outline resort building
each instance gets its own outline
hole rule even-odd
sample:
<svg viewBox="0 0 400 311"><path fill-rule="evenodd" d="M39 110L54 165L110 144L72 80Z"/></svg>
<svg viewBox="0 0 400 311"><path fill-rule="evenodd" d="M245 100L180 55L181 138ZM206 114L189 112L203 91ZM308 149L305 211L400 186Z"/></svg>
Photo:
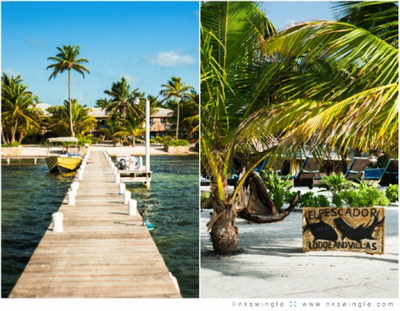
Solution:
<svg viewBox="0 0 400 311"><path fill-rule="evenodd" d="M156 136L162 136L169 132L175 131L174 121L173 114L173 110L164 108L158 108L158 110L150 116L150 135L152 139ZM100 108L91 108L92 110L91 114L97 121L96 127L91 130L90 134L96 137L99 137L103 135L102 129L107 129L107 124L108 114L104 109ZM46 111L51 105L43 103L37 105L43 112L45 116L51 115ZM142 127L145 128L145 122ZM186 129L181 129L184 131Z"/></svg>

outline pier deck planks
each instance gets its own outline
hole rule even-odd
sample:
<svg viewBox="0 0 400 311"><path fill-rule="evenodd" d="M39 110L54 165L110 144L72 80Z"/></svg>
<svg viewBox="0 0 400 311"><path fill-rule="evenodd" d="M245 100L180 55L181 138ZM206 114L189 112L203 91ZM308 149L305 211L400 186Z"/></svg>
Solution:
<svg viewBox="0 0 400 311"><path fill-rule="evenodd" d="M32 297L42 298L71 297L114 298L181 298L170 277L167 267L146 227L142 225L141 216L129 216L127 205L123 203L122 195L118 195L118 187L102 153L98 151L91 153L90 161L87 165L82 180L79 180L79 187L75 205L67 205L67 199L64 200L59 210L64 216L63 226L64 232L53 232L50 227L45 234L11 293L10 298L27 298Z"/></svg>

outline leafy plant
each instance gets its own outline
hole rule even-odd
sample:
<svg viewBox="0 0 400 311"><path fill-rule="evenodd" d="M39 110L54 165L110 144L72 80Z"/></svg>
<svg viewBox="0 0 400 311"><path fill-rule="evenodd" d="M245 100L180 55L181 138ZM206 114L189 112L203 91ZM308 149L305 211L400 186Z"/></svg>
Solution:
<svg viewBox="0 0 400 311"><path fill-rule="evenodd" d="M263 180L271 198L275 205L277 209L281 209L283 205L287 200L288 195L287 193L292 185L292 181L288 179L291 177L288 175L283 179L279 176L277 172L275 172L271 169L268 171L262 170Z"/></svg>
<svg viewBox="0 0 400 311"><path fill-rule="evenodd" d="M369 207L378 205L385 206L389 205L390 201L385 195L384 193L373 187L369 187L361 190L352 189L338 193L338 197L345 202L350 206L355 207Z"/></svg>
<svg viewBox="0 0 400 311"><path fill-rule="evenodd" d="M330 174L332 175L322 177L317 186L318 187L325 189L320 191L325 191L325 190L331 192L333 198L341 191L346 190L351 188L352 184L352 182L348 180L341 174Z"/></svg>
<svg viewBox="0 0 400 311"><path fill-rule="evenodd" d="M398 190L399 192L398 185L396 184L391 184L386 188L385 193L386 197L388 198L390 202L397 202L399 197Z"/></svg>
<svg viewBox="0 0 400 311"><path fill-rule="evenodd" d="M164 142L165 147L172 146L189 146L189 142L186 140L168 140Z"/></svg>
<svg viewBox="0 0 400 311"><path fill-rule="evenodd" d="M18 147L19 145L17 141L14 142L6 144L2 144L1 147Z"/></svg>
<svg viewBox="0 0 400 311"><path fill-rule="evenodd" d="M85 146L85 144L89 144L89 147L92 143L92 141L93 140L89 139L85 138L87 139L79 139L78 144L80 146Z"/></svg>
<svg viewBox="0 0 400 311"><path fill-rule="evenodd" d="M298 204L301 208L306 207L329 207L330 203L328 199L325 195L320 194L316 195L312 192L307 192L303 194L300 197Z"/></svg>

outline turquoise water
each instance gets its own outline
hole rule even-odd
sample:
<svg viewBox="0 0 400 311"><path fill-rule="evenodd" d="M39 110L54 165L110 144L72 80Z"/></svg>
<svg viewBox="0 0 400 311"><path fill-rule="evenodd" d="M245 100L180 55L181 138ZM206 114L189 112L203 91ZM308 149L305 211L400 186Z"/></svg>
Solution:
<svg viewBox="0 0 400 311"><path fill-rule="evenodd" d="M147 208L146 219L154 224L154 230L150 231L153 238L169 270L177 278L183 298L199 298L199 174L199 156L167 156L155 156L151 157L151 169L153 173L150 190L140 184L128 184L127 190L131 191L133 198L137 200L138 207L144 204Z"/></svg>
<svg viewBox="0 0 400 311"><path fill-rule="evenodd" d="M140 184L129 184L127 188L132 192L132 197L138 201L138 205L147 205L147 212L146 219L153 223L155 227L151 234L169 270L178 280L182 296L186 298L199 298L199 223L198 156L166 156L151 156L151 169L153 173L150 190ZM44 163L35 164L19 164L2 165L2 298L8 296L45 232L51 221L51 214L57 211L73 178L52 174L47 174L47 167Z"/></svg>
<svg viewBox="0 0 400 311"><path fill-rule="evenodd" d="M2 165L2 176L1 174L2 186L1 198L2 206L2 297L6 299L11 291L51 222L52 218L52 214L58 210L74 176L66 176L54 174L47 174L48 169L46 163L30 164L21 162L8 165Z"/></svg>

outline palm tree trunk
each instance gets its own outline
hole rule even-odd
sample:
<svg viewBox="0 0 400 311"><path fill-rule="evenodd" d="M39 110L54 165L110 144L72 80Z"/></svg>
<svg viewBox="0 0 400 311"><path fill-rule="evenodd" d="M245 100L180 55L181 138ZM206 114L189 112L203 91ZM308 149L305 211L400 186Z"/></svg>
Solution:
<svg viewBox="0 0 400 311"><path fill-rule="evenodd" d="M179 122L180 112L179 101L179 97L176 97L177 101L177 121L176 134L176 138L178 141L179 137L178 138L179 131Z"/></svg>
<svg viewBox="0 0 400 311"><path fill-rule="evenodd" d="M3 143L8 144L9 142L6 137L4 133L4 130L2 125L1 127L1 131L2 139Z"/></svg>
<svg viewBox="0 0 400 311"><path fill-rule="evenodd" d="M69 104L70 122L70 128L72 137L75 137L73 129L72 114L71 94L71 69L69 69L68 72L68 80L69 98Z"/></svg>
<svg viewBox="0 0 400 311"><path fill-rule="evenodd" d="M21 145L23 138L24 140L25 135L21 132L20 131L20 136L18 141L19 145Z"/></svg>
<svg viewBox="0 0 400 311"><path fill-rule="evenodd" d="M18 125L18 121L19 119L18 116L15 122L15 126L11 129L11 143L15 142L15 137Z"/></svg>

